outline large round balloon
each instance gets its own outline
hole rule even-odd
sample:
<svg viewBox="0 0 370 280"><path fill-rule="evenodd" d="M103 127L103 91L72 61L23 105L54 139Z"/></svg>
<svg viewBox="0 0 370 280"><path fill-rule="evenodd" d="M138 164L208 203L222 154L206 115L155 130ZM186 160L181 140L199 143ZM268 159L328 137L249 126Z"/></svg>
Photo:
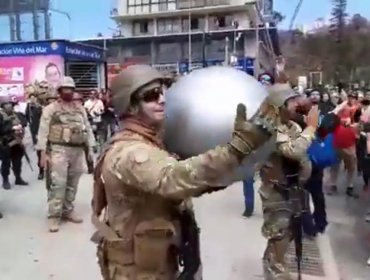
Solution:
<svg viewBox="0 0 370 280"><path fill-rule="evenodd" d="M215 66L194 71L188 75L181 78L170 88L166 94L166 104L165 143L168 150L184 158L201 154L219 145L225 144L231 140L236 112L237 104L242 103L246 105L247 109L247 117L250 118L255 115L258 109L268 94L265 88L253 77L239 70L228 67ZM249 169L263 157L258 154L254 154L253 160L249 159L248 164L244 164L244 170ZM272 148L260 152L268 155Z"/></svg>

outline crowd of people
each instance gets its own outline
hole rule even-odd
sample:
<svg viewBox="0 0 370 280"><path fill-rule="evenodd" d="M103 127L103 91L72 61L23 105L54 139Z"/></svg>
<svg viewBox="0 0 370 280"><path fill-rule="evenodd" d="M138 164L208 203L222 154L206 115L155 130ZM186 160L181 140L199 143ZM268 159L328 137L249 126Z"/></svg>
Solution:
<svg viewBox="0 0 370 280"><path fill-rule="evenodd" d="M261 181L260 193L264 217L262 232L267 241L263 259L265 279L291 279L285 258L292 238L301 227L296 217L303 217L303 231L312 239L319 233L324 233L328 225L323 184L325 171L329 174L328 196L336 194L340 167L343 161L346 174L346 195L356 200L360 194L354 183L355 171L363 173L364 191L368 191L370 174L370 92L365 94L360 91L309 90L304 94L295 92L288 83L266 76L261 81L268 91L268 97L261 105L253 119L247 121L245 105L237 105L234 131L229 142L194 157L183 159L167 151L162 141L162 129L165 118L165 92L172 81L148 65L135 65L127 68L112 81L111 92L90 91L87 96L75 92L76 88L72 78L64 76L54 91L42 83L27 87L27 104L24 116L15 110L15 100L4 100L1 105L0 124L2 139L2 172L4 189L10 189L9 168L12 164L17 185L27 185L21 176L21 158L26 155L22 140L25 128L29 127L38 157L39 179L45 180L47 188L49 232L58 232L61 220L79 224L83 221L74 210L74 202L80 177L84 171L84 161L91 161L100 138L102 144L110 137L109 145L101 153L94 170L93 223L98 230L91 240L97 243L99 263L104 279L137 279L141 277L161 279L183 279L201 272L199 245L199 233L190 201L191 197L195 197L224 189L224 174L237 167L257 149L274 137L274 147L267 161L257 168ZM246 209L243 216L251 217L254 209L254 178L247 178L244 183ZM309 195L313 203L313 210L307 203ZM118 122L122 123L122 129L117 133Z"/></svg>
<svg viewBox="0 0 370 280"><path fill-rule="evenodd" d="M320 113L320 124L317 130L316 138L307 154L311 153L312 173L305 185L306 190L310 193L314 211L303 214L303 228L307 238L313 238L319 233L324 233L328 224L326 211L325 194L330 196L338 194L339 177L343 165L345 176L345 195L356 200L362 195L367 197L369 191L370 165L370 91L354 90L342 90L328 87L320 90L308 89L299 95L307 97L313 105L317 105ZM245 209L243 216L252 217L254 209L254 178L247 178L244 182L244 191ZM355 186L355 179L358 174L363 178L363 186ZM329 152L331 156L329 162L320 162ZM370 211L365 214L365 221L370 222ZM299 123L304 129L305 125L303 120ZM317 153L321 153L322 158L317 159L313 157L319 157Z"/></svg>

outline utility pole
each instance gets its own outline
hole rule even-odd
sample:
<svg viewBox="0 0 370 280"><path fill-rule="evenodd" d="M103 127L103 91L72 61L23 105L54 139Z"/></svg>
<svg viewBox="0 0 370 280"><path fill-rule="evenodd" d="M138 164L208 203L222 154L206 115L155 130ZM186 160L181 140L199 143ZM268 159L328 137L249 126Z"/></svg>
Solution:
<svg viewBox="0 0 370 280"><path fill-rule="evenodd" d="M11 41L16 41L16 25L14 11L15 10L14 5L14 0L10 0L10 10L9 19L10 33L10 37Z"/></svg>
<svg viewBox="0 0 370 280"><path fill-rule="evenodd" d="M192 45L191 22L191 4L189 5L188 22L188 72L190 72L192 68ZM191 3L191 2L192 1L188 2Z"/></svg>
<svg viewBox="0 0 370 280"><path fill-rule="evenodd" d="M202 60L203 68L207 67L206 66L206 32L207 31L203 30L202 39Z"/></svg>
<svg viewBox="0 0 370 280"><path fill-rule="evenodd" d="M228 66L229 64L229 59L230 61L229 54L229 37L225 37L225 51L224 66Z"/></svg>
<svg viewBox="0 0 370 280"><path fill-rule="evenodd" d="M69 13L66 12L61 10L55 9L50 9L51 12L59 13L59 14L63 15L68 19L69 23L69 36L71 40L72 37L72 19ZM50 27L50 23L49 21L49 25Z"/></svg>
<svg viewBox="0 0 370 280"><path fill-rule="evenodd" d="M255 69L254 74L256 78L258 78L260 70L259 55L259 48L260 42L259 44L260 39L259 34L259 17L257 17L256 26L256 34L255 38L256 42L256 46L255 63ZM256 2L255 7L258 13L258 2Z"/></svg>

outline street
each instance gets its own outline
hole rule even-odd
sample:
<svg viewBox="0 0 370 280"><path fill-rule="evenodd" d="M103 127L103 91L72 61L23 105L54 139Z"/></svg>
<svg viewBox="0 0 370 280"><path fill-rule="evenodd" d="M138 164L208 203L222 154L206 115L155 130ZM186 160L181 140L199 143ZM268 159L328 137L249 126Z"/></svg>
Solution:
<svg viewBox="0 0 370 280"><path fill-rule="evenodd" d="M11 191L0 190L0 209L4 215L4 219L0 220L0 280L21 280L25 279L46 280L78 280L82 279L97 280L101 279L95 255L95 246L89 239L94 230L90 222L90 205L92 189L92 175L84 175L80 183L76 203L76 211L85 218L83 225L76 225L69 223L62 225L60 232L52 234L48 232L46 221L46 194L44 181L38 181L36 172L32 173L24 161L24 176L31 184L27 187L14 187ZM194 201L196 214L201 228L201 246L204 271L204 279L237 280L263 279L261 258L266 241L259 235L262 219L260 200L256 195L256 214L250 219L242 218L243 204L241 183L236 183L225 191L205 196ZM370 269L366 265L366 260L370 253L369 247L366 247L365 238L370 230L363 220L359 210L355 211L347 205L358 206L362 203L350 202L345 206L342 198L336 199L328 198L330 227L327 234L321 235L312 243L308 243L307 248L317 245L320 252L317 263L322 263L324 275L318 276L309 272L315 270L315 266L304 268L303 279L364 280L370 279ZM316 263L315 258L307 257L307 263ZM29 148L30 154L35 163L34 152Z"/></svg>

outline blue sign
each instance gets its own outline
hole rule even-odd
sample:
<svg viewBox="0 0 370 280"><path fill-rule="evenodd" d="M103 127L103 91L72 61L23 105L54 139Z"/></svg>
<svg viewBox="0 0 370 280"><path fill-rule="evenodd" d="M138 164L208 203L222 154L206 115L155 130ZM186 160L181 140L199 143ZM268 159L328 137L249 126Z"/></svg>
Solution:
<svg viewBox="0 0 370 280"><path fill-rule="evenodd" d="M61 55L63 52L63 48L56 42L32 42L28 43L10 43L0 44L0 57L22 56L43 55L48 55L57 54Z"/></svg>
<svg viewBox="0 0 370 280"><path fill-rule="evenodd" d="M104 57L104 53L102 49L99 49L91 46L83 45L75 43L69 43L65 45L65 55L68 59L68 57L73 58L84 60L102 60Z"/></svg>
<svg viewBox="0 0 370 280"><path fill-rule="evenodd" d="M104 50L100 48L95 47L71 42L62 40L58 40L54 41L27 42L7 43L0 44L0 57L24 56L45 55L60 55L68 59L86 60L95 61L100 61L104 60Z"/></svg>

